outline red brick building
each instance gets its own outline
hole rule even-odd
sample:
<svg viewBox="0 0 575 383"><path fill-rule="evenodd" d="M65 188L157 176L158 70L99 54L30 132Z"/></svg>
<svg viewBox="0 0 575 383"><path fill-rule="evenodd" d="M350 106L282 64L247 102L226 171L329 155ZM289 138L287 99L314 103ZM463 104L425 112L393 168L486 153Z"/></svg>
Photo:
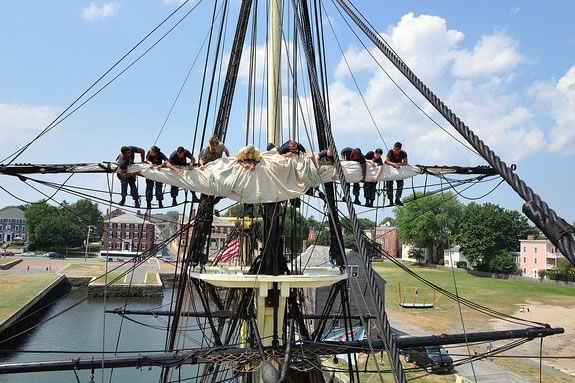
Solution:
<svg viewBox="0 0 575 383"><path fill-rule="evenodd" d="M123 259L140 255L146 251L153 247L155 239L155 226L154 224L144 220L142 216L125 213L104 222L103 242L100 256L109 259Z"/></svg>
<svg viewBox="0 0 575 383"><path fill-rule="evenodd" d="M401 253L398 239L397 235L397 231L396 227L392 226L379 226L374 229L366 230L367 236L381 245L383 250L394 257L401 258Z"/></svg>

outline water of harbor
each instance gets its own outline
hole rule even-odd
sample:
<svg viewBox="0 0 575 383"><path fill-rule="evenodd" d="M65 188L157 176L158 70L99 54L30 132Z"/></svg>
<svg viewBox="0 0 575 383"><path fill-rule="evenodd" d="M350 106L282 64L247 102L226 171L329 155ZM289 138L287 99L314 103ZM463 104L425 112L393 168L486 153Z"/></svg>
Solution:
<svg viewBox="0 0 575 383"><path fill-rule="evenodd" d="M141 316L131 317L141 323L136 323L122 318L116 314L104 314L104 307L108 310L124 307L127 298L90 298L66 312L34 329L14 342L0 344L0 363L14 363L34 361L63 360L69 361L75 358L88 358L102 356L102 350L114 351L118 342L118 351L131 351L142 352L163 350L166 340L166 327L167 317ZM30 383L91 382L91 371L77 371L77 379L73 371L60 371L58 372L46 372L0 375L0 382L5 383L25 382ZM157 367L133 368L106 369L103 377L100 369L95 369L94 382L136 382L141 383L158 382L161 369ZM170 310L169 304L173 290L166 289L163 298L128 298L127 309ZM74 293L56 302L40 319L41 321L65 310L80 301L84 295L78 293ZM201 338L197 328L186 337L185 348L198 347L196 340ZM196 376L196 366L182 368L182 376ZM80 353L87 351L94 354ZM15 350L7 353L6 350Z"/></svg>

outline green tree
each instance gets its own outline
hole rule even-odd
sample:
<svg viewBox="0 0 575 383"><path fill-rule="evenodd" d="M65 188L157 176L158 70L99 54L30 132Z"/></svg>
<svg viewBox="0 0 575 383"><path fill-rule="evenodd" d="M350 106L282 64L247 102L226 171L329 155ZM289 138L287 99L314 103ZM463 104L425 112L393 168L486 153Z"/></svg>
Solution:
<svg viewBox="0 0 575 383"><path fill-rule="evenodd" d="M559 274L575 274L575 266L571 264L568 260L564 258L557 259L557 263L554 267L554 269L556 269Z"/></svg>
<svg viewBox="0 0 575 383"><path fill-rule="evenodd" d="M179 218L179 214L180 215L178 211L169 211L166 214L169 218L171 220L174 222L177 222Z"/></svg>
<svg viewBox="0 0 575 383"><path fill-rule="evenodd" d="M79 226L71 221L64 215L60 215L58 216L52 216L44 220L37 226L35 231L36 237L35 246L44 248L63 247L73 247L83 245L84 236Z"/></svg>
<svg viewBox="0 0 575 383"><path fill-rule="evenodd" d="M46 201L42 200L41 201L27 205L25 209L25 215L27 227L28 228L29 240L32 244L34 242L38 239L37 232L37 228L41 225L44 220L48 220L58 216L58 210L55 206L49 205Z"/></svg>
<svg viewBox="0 0 575 383"><path fill-rule="evenodd" d="M389 223L390 226L395 226L396 224L395 218L391 217L385 217L380 223L380 224L378 225L383 226Z"/></svg>
<svg viewBox="0 0 575 383"><path fill-rule="evenodd" d="M489 265L489 270L497 273L510 274L515 274L518 272L518 268L511 254L507 251L500 251L490 260Z"/></svg>
<svg viewBox="0 0 575 383"><path fill-rule="evenodd" d="M437 262L439 256L448 244L448 237L450 238L458 232L460 218L463 210L463 206L455 197L453 193L448 193L429 195L425 196L421 193L417 193L406 198L406 202L405 206L395 208L396 218L396 224L399 239L404 243L409 244L415 247L428 249L427 255L432 259L425 258L425 262Z"/></svg>
<svg viewBox="0 0 575 383"><path fill-rule="evenodd" d="M460 245L461 250L470 264L476 264L480 267L490 269L491 261L502 251L517 251L519 246L519 239L526 238L528 234L532 234L536 231L528 224L527 219L516 211L506 210L496 205L490 203L482 204L470 203L464 210L459 231L455 237L456 242Z"/></svg>
<svg viewBox="0 0 575 383"><path fill-rule="evenodd" d="M408 253L408 258L410 258L415 259L419 264L425 257L424 252L422 249L414 247L411 247Z"/></svg>
<svg viewBox="0 0 575 383"><path fill-rule="evenodd" d="M91 233L91 239L101 238L103 227L104 218L103 215L99 209L97 204L87 199L82 199L66 207L66 213L72 213L68 215L72 223L77 226L81 233L87 234L88 226L94 226L95 228Z"/></svg>

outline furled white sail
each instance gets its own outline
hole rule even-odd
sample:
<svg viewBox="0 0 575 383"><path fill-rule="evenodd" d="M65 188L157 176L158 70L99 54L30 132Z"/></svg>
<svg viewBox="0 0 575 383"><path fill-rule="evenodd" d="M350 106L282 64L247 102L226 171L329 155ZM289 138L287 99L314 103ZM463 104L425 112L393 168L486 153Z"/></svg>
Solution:
<svg viewBox="0 0 575 383"><path fill-rule="evenodd" d="M190 169L182 167L182 176L167 168L155 169L144 163L137 163L129 166L128 172L133 173L138 172L142 176L148 179L209 195L225 197L244 203L266 203L277 202L291 199L301 196L308 188L318 186L323 182L330 182L333 172L333 165L324 165L318 170L312 157L306 155L287 158L278 154L276 150L262 153L262 159L252 171L246 169L233 157L220 159L209 163L202 167L197 167ZM366 169L366 182L373 182L411 178L421 172L419 168L414 166L403 166L397 169L385 164L380 176L376 181L377 166L371 165L368 161ZM362 175L360 163L351 161L341 161L346 180L351 183L361 181ZM69 170L74 172L93 171L94 165L75 167Z"/></svg>

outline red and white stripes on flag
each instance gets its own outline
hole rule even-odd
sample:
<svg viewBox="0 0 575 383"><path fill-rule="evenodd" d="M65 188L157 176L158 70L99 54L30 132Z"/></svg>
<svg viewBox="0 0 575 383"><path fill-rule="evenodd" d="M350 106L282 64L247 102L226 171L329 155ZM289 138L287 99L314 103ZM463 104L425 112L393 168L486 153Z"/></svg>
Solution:
<svg viewBox="0 0 575 383"><path fill-rule="evenodd" d="M221 263L229 263L239 256L240 252L239 241L236 239L229 241L228 245L219 258Z"/></svg>

